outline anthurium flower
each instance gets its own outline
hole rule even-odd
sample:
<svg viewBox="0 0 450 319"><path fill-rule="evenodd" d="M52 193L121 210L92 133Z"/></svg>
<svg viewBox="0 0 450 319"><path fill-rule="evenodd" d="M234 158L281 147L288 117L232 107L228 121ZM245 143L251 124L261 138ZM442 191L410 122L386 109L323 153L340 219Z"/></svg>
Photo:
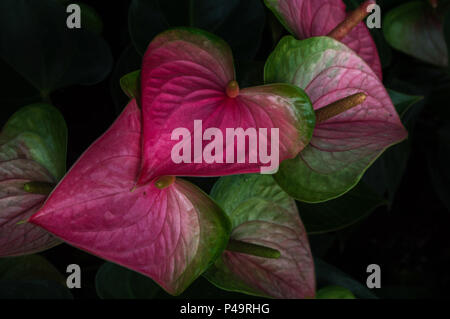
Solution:
<svg viewBox="0 0 450 319"><path fill-rule="evenodd" d="M443 18L449 3L441 3L433 2L430 4L423 1L413 1L401 5L388 12L385 17L383 31L386 39L391 46L405 53L428 63L443 67L448 66L448 51L444 35Z"/></svg>
<svg viewBox="0 0 450 319"><path fill-rule="evenodd" d="M259 153L263 148L279 150L278 162L294 157L308 144L315 121L314 113L308 97L300 88L287 84L275 84L244 89L240 90L235 78L232 53L227 44L219 38L206 32L195 29L180 28L163 32L151 42L144 56L141 74L141 99L143 114L143 154L142 171L139 178L139 184L144 184L159 176L167 175L188 176L217 176L234 174L259 172L265 164L260 154L256 157L257 148L248 147L250 143L239 146L239 142L234 143L234 137L225 141L228 129L239 130L249 133L253 130L263 135L267 132L267 147L259 147ZM272 142L272 129L279 129L279 147ZM187 159L180 163L173 160L174 150L183 149L175 152L181 154ZM205 160L205 153L214 155L214 161ZM174 134L178 128L183 134Z"/></svg>
<svg viewBox="0 0 450 319"><path fill-rule="evenodd" d="M358 105L338 115L318 120L310 143L295 159L286 161L281 164L279 173L275 177L284 190L299 200L307 202L320 202L340 196L356 185L366 169L386 148L401 141L407 137L407 132L403 126L386 90L372 69L353 51L343 44L329 37L317 37L299 41L288 35L282 39L267 61L265 68L265 82L285 82L294 84L305 89L312 102L317 113L322 113L323 107L337 101L339 108Z"/></svg>
<svg viewBox="0 0 450 319"><path fill-rule="evenodd" d="M14 114L4 126L0 135L0 257L21 255L33 253L53 247L60 242L53 236L41 228L25 222L26 220L40 208L52 187L65 172L67 129L62 115L52 106L45 104L35 104L24 107Z"/></svg>
<svg viewBox="0 0 450 319"><path fill-rule="evenodd" d="M179 294L209 266L221 253L227 244L230 228L229 220L222 210L207 195L190 183L171 176L162 177L141 187L137 187L136 183L141 164L141 112L134 98L109 130L94 143L80 158L52 193L42 208L29 221L44 228L70 244L150 277L171 294Z"/></svg>
<svg viewBox="0 0 450 319"><path fill-rule="evenodd" d="M367 14L367 9L369 5L375 4L375 1L366 1L352 14L346 14L346 6L342 0L265 0L266 5L271 9L288 31L300 40L312 37L329 35L334 37L352 49L365 60L379 78L382 79L382 71L381 64L376 46L368 29L364 22L360 22ZM341 24L341 34L329 34ZM355 25L352 24L352 20L359 22Z"/></svg>
<svg viewBox="0 0 450 319"><path fill-rule="evenodd" d="M251 174L222 177L214 186L211 195L224 209L232 221L233 228L230 242L227 249L222 255L205 274L206 278L219 287L228 290L242 292L259 296L277 298L314 298L315 292L315 282L314 265L305 229L302 223L294 200L278 186L270 176Z"/></svg>

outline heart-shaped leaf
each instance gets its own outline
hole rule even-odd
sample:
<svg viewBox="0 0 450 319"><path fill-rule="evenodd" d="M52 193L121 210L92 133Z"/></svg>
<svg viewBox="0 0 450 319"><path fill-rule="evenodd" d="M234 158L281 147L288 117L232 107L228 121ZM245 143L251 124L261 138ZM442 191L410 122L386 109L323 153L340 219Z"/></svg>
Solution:
<svg viewBox="0 0 450 319"><path fill-rule="evenodd" d="M346 10L346 6L342 0L265 0L266 5L271 9L281 22L296 38L301 40L312 37L328 35L332 30L345 20L347 15ZM368 29L364 22L360 22L357 26L350 31L341 41L355 51L360 57L364 59L381 80L382 76L381 64L376 46Z"/></svg>
<svg viewBox="0 0 450 319"><path fill-rule="evenodd" d="M385 37L389 44L396 49L421 60L439 66L448 66L448 54L443 29L443 13L446 11L441 8L438 10L434 9L425 1L412 1L404 4L388 12L383 22L383 29Z"/></svg>
<svg viewBox="0 0 450 319"><path fill-rule="evenodd" d="M218 257L227 244L229 233L229 221L221 209L201 191L193 185L180 179L168 178L140 187L136 187L136 180L140 166L141 144L141 117L136 101L132 100L125 110L112 127L89 148L77 162L49 197L42 209L31 218L30 222L39 225L71 244L96 255L151 277L171 294L179 294Z"/></svg>
<svg viewBox="0 0 450 319"><path fill-rule="evenodd" d="M34 104L21 109L10 118L4 127L0 135L0 256L11 256L31 253L50 248L60 242L40 228L28 223L22 223L38 210L45 200L46 195L25 191L25 184L32 182L41 182L55 184L65 171L67 130L63 117L54 107L44 104Z"/></svg>
<svg viewBox="0 0 450 319"><path fill-rule="evenodd" d="M5 0L0 2L0 56L30 83L41 92L44 97L54 90L60 88L75 84L91 84L96 83L104 79L112 68L112 56L109 48L105 41L97 35L85 29L70 29L67 25L67 14L64 6L52 0L31 1L27 0Z"/></svg>
<svg viewBox="0 0 450 319"><path fill-rule="evenodd" d="M231 46L238 58L248 59L253 58L258 49L264 26L265 16L264 7L259 0L132 0L129 12L129 24L131 37L138 51L143 55L152 39L159 33L171 27L188 26L208 30L225 39Z"/></svg>
<svg viewBox="0 0 450 319"><path fill-rule="evenodd" d="M385 89L379 79L367 64L350 49L332 38L320 37L299 41L290 36L283 38L266 63L265 72L266 83L285 82L297 85L305 90L313 103L315 110L358 92L364 93L368 97L362 104L324 122L317 124L310 143L295 159L286 161L281 164L279 173L275 177L282 188L295 198L307 202L319 202L338 197L356 185L364 172L379 155L388 147L405 139L407 134Z"/></svg>
<svg viewBox="0 0 450 319"><path fill-rule="evenodd" d="M280 254L279 258L263 258L227 250L204 275L219 288L261 296L280 298L313 298L315 293L314 267L307 237L294 201L278 186L270 176L253 174L247 175L222 177L214 186L211 195L224 209L232 221L233 229L231 236L232 240L259 245L278 250Z"/></svg>
<svg viewBox="0 0 450 319"><path fill-rule="evenodd" d="M225 42L213 35L197 29L174 29L161 34L152 41L144 57L141 79L141 92L144 127L143 167L139 182L143 184L158 176L168 175L187 176L216 176L243 173L252 173L271 168L277 170L276 162L295 157L308 143L315 124L315 116L309 99L303 91L297 87L286 84L267 85L240 90L235 80L232 53ZM270 164L265 163L260 153L267 152L272 158ZM183 150L183 159L175 160L173 156L180 154ZM233 131L236 137L227 137L229 130ZM249 134L247 144L245 134Z"/></svg>

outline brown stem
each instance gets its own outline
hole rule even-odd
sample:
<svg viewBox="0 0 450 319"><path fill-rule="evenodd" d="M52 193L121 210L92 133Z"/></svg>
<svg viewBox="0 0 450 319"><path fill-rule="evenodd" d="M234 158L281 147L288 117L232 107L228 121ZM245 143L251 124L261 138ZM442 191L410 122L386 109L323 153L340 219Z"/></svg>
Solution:
<svg viewBox="0 0 450 319"><path fill-rule="evenodd" d="M233 80L229 82L226 88L226 94L229 96L227 97L233 98L237 97L239 94L239 85L237 81Z"/></svg>
<svg viewBox="0 0 450 319"><path fill-rule="evenodd" d="M368 0L363 3L355 10L349 14L343 22L342 22L327 35L333 38L338 41L342 40L348 33L362 21L366 18L369 13L367 9L369 5L376 4L376 1L372 0Z"/></svg>
<svg viewBox="0 0 450 319"><path fill-rule="evenodd" d="M367 97L367 95L363 93L357 93L342 99L334 102L315 111L316 117L316 123L319 124L346 111L363 103Z"/></svg>

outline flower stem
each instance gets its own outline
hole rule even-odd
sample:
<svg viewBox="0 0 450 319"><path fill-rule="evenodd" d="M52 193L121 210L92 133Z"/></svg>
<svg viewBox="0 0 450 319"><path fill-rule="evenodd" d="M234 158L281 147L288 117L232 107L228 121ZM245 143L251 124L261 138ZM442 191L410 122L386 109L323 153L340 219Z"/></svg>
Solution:
<svg viewBox="0 0 450 319"><path fill-rule="evenodd" d="M233 80L229 82L226 88L226 93L228 97L233 98L237 97L239 94L239 85L237 81Z"/></svg>
<svg viewBox="0 0 450 319"><path fill-rule="evenodd" d="M29 193L45 195L49 195L54 188L55 186L54 184L46 182L36 182L32 181L34 182L29 182L25 184L24 185L23 190Z"/></svg>
<svg viewBox="0 0 450 319"><path fill-rule="evenodd" d="M366 18L369 13L367 9L369 5L376 4L376 1L372 0L368 0L363 3L355 10L349 14L343 22L342 22L329 33L328 36L333 38L338 41L342 40L348 33L362 21Z"/></svg>
<svg viewBox="0 0 450 319"><path fill-rule="evenodd" d="M243 242L241 241L230 239L226 250L245 254L259 257L275 259L278 259L281 255L279 251L275 249L255 244Z"/></svg>
<svg viewBox="0 0 450 319"><path fill-rule="evenodd" d="M352 95L340 100L334 102L315 111L316 117L316 123L319 124L346 111L363 103L367 97L367 95L360 92Z"/></svg>
<svg viewBox="0 0 450 319"><path fill-rule="evenodd" d="M162 176L156 181L154 185L158 188L161 189L163 189L171 185L175 182L176 178L175 176Z"/></svg>

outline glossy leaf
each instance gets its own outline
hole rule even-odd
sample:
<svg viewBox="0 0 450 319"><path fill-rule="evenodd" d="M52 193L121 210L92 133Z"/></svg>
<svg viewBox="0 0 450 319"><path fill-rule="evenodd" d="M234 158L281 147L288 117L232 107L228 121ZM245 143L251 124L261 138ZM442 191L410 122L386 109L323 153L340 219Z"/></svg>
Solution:
<svg viewBox="0 0 450 319"><path fill-rule="evenodd" d="M336 198L349 190L357 184L364 172L379 155L388 147L405 139L407 134L383 85L367 64L346 46L328 37L320 37L299 41L290 36L283 38L266 63L265 72L266 83L281 82L292 83L304 89L310 98L316 110L335 101L359 92L365 93L368 97L362 104L317 125L310 143L295 159L286 161L281 164L279 173L275 177L282 188L295 198L307 202L319 202Z"/></svg>
<svg viewBox="0 0 450 319"><path fill-rule="evenodd" d="M65 7L55 1L49 0L32 1L26 0L5 0L0 3L0 56L30 83L41 92L43 98L56 89L75 84L92 84L103 80L109 72L112 66L112 57L108 46L103 39L87 30L83 29L69 29L66 24L67 16Z"/></svg>
<svg viewBox="0 0 450 319"><path fill-rule="evenodd" d="M236 176L222 177L214 186L211 195L224 209L232 221L233 228L231 239L263 246L278 250L282 256L278 258L263 258L230 251L226 251L204 275L217 286L227 290L236 291L261 296L279 298L313 298L315 293L314 267L307 237L293 200L278 186L270 176L253 174Z"/></svg>
<svg viewBox="0 0 450 319"><path fill-rule="evenodd" d="M23 108L12 116L4 127L0 136L0 256L12 256L37 252L54 246L60 242L48 233L40 228L25 221L38 210L45 200L46 195L29 193L24 190L25 184L31 182L46 182L54 185L65 172L67 130L64 120L61 115L54 107L44 104L35 104Z"/></svg>
<svg viewBox="0 0 450 319"><path fill-rule="evenodd" d="M259 0L136 0L132 0L129 12L129 26L131 37L138 51L143 54L151 41L157 34L171 27L188 26L207 30L225 39L230 45L239 58L253 58L258 49L264 26L265 16L264 7Z"/></svg>
<svg viewBox="0 0 450 319"><path fill-rule="evenodd" d="M173 294L179 294L219 256L228 241L229 229L229 222L223 211L195 186L180 179L164 188L159 188L153 183L140 187L135 186L140 166L141 144L141 113L133 99L112 127L89 148L77 162L49 197L42 209L29 220L42 227L71 244L86 251L151 277L166 290Z"/></svg>
<svg viewBox="0 0 450 319"><path fill-rule="evenodd" d="M308 234L315 234L335 231L349 226L365 218L376 208L386 203L383 197L362 182L360 182L357 186L342 196L333 200L324 203L312 204L299 202L298 206L300 214Z"/></svg>
<svg viewBox="0 0 450 319"><path fill-rule="evenodd" d="M308 144L315 121L315 116L309 99L303 91L291 85L285 84L277 84L241 89L236 97L230 97L226 92L228 85L235 80L232 54L225 42L211 34L195 29L174 29L161 34L152 41L144 57L141 79L141 92L144 127L143 167L138 184L146 183L156 177L166 175L189 176L218 176L231 174L260 172L262 167L267 167L271 164L263 164L259 155L253 163L249 156L258 153L258 147L250 148L248 143L240 146L232 140L226 138L226 128L247 130L249 127L257 132L262 128L267 132L267 150L275 146L276 140L272 144L272 129L279 129L279 162L285 159L294 157ZM218 137L214 133L214 143L209 140L199 141L202 145L200 152L196 153L194 144L195 136L194 127L202 140L203 132L210 128L216 128L220 130L222 141L217 148L223 155L209 163L207 158L203 155L208 144L215 144ZM190 147L189 163L185 160L176 164L171 153L180 142ZM181 141L181 136L172 139L172 135L179 127L189 130L189 135ZM227 154L233 151L234 158L232 162L227 161ZM245 159L244 163L238 163L237 154ZM203 129L198 125L194 126L196 120L200 120Z"/></svg>
<svg viewBox="0 0 450 319"><path fill-rule="evenodd" d="M435 10L425 1L412 1L399 6L388 12L383 21L383 29L386 40L396 49L421 60L439 66L448 66L448 53L443 31L443 9Z"/></svg>
<svg viewBox="0 0 450 319"><path fill-rule="evenodd" d="M318 36L324 36L328 34L347 17L346 6L342 0L265 0L266 5L271 9L281 22L296 38L300 40ZM341 41L357 53L360 57L364 59L381 80L382 76L381 64L376 45L366 25L362 21L345 37Z"/></svg>

